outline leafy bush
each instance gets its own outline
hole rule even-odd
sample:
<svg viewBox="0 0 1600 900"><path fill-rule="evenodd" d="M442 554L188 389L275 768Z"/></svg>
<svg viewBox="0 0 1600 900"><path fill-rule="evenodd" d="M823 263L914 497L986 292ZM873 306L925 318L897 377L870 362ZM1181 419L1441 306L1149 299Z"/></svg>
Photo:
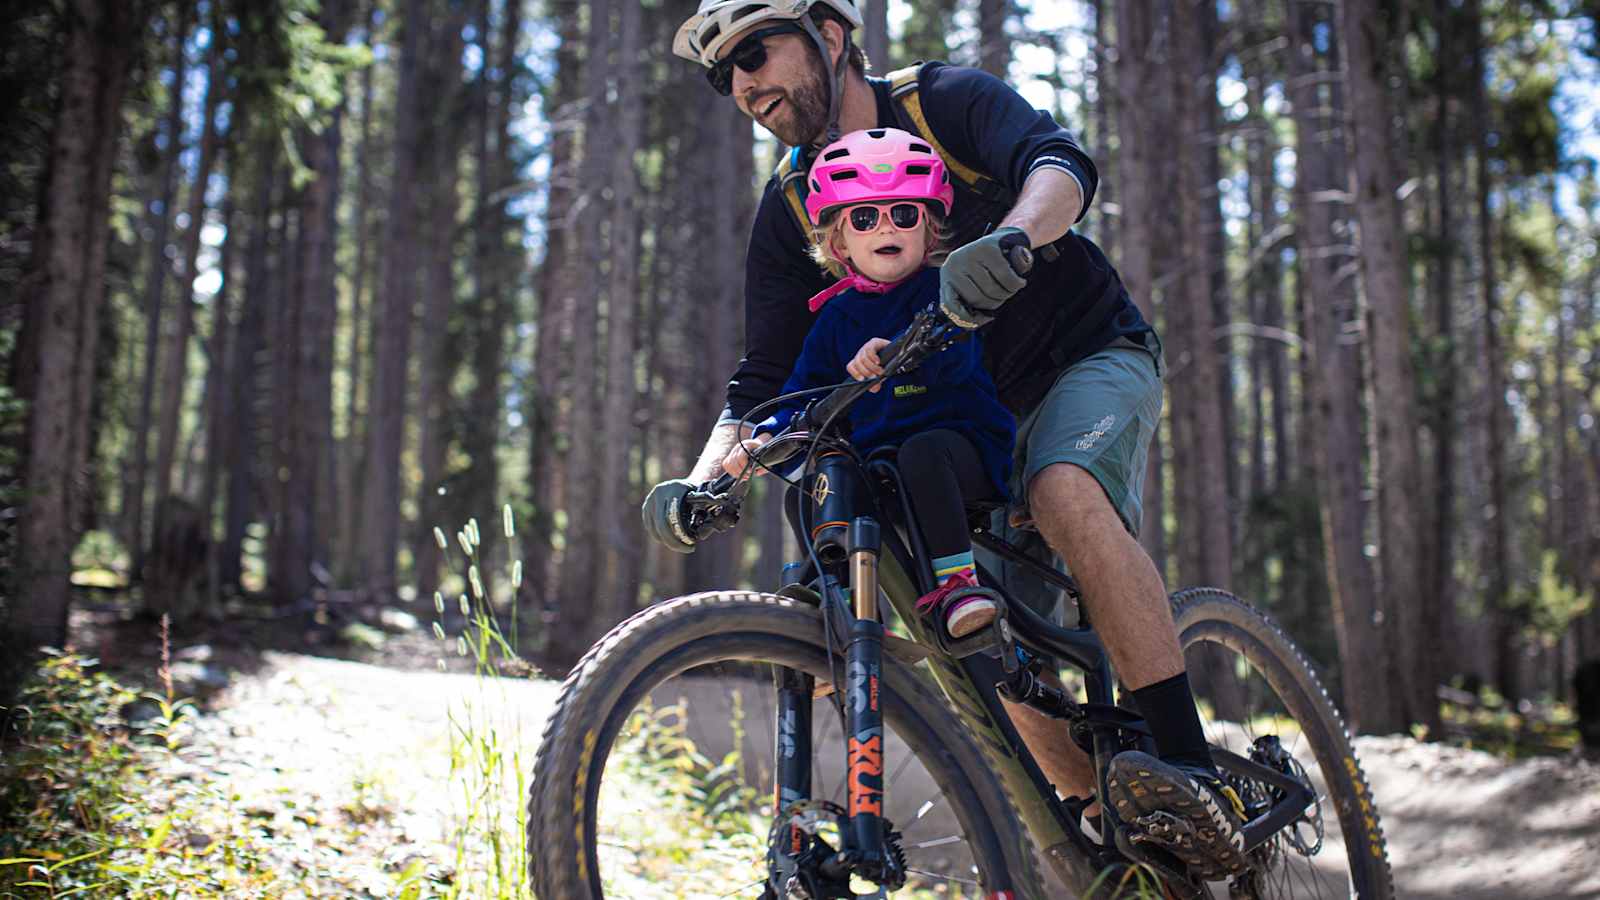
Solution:
<svg viewBox="0 0 1600 900"><path fill-rule="evenodd" d="M61 897L79 894L126 897L174 896L266 897L278 894L250 831L214 786L193 783L167 784L162 767L176 760L186 704L168 693L144 698L156 710L147 727L139 731L126 724L122 712L142 702L138 694L95 668L95 660L49 651L14 707L6 710L5 754L0 766L0 895Z"/></svg>

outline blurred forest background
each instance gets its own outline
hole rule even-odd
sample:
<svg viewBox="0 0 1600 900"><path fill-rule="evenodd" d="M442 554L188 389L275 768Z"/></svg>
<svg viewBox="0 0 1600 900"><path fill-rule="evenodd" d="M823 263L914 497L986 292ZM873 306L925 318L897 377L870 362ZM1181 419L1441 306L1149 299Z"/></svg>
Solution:
<svg viewBox="0 0 1600 900"><path fill-rule="evenodd" d="M791 547L774 502L752 505L743 528L681 558L646 542L636 510L650 483L686 472L723 402L723 386L742 351L742 255L756 197L779 149L668 48L695 0L8 0L0 4L0 398L0 656L68 640L69 607L110 591L131 609L173 615L177 631L221 617L298 616L320 608L359 618L399 605L431 618L436 598L482 589L495 599L527 657L559 671L610 625L651 600L709 587L772 587ZM992 70L1075 131L1100 167L1101 191L1081 228L1103 245L1164 337L1172 373L1143 536L1170 583L1226 585L1272 611L1331 677L1343 707L1366 732L1440 726L1436 687L1447 682L1511 699L1563 699L1580 661L1600 656L1600 321L1600 83L1595 0L1221 0L866 0L862 41L877 72L934 57ZM461 549L478 537L480 559L470 572Z"/></svg>

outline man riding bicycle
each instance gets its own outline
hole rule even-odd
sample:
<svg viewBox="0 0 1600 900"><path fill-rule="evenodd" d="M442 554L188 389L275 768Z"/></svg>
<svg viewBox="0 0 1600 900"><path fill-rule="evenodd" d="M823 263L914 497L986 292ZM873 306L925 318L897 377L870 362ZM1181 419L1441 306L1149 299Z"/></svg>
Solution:
<svg viewBox="0 0 1600 900"><path fill-rule="evenodd" d="M674 53L704 65L712 85L793 151L787 167L801 182L775 175L765 189L746 254L746 353L729 383L727 404L691 474L656 485L642 507L646 528L676 553L694 549L671 524L677 504L691 488L720 474L741 439L740 417L778 394L815 319L806 302L831 280L808 254L808 239L791 208L817 150L848 132L896 126L919 134L969 176L956 181L951 219L953 251L939 271L941 307L958 325L984 329L986 363L1002 401L1019 421L1012 495L1080 585L1091 619L1153 733L1160 759L1132 751L1114 758L1106 780L1121 818L1128 823L1161 810L1193 822L1198 840L1177 854L1197 874L1211 879L1241 869L1238 798L1216 773L1194 703L1162 577L1136 539L1147 453L1161 410L1160 343L1099 248L1070 229L1083 216L1098 184L1095 166L1069 133L1002 82L979 70L933 63L893 82L871 77L851 33L862 21L853 0L705 0L675 36ZM1020 734L1062 796L1083 798L1087 822L1095 823L1095 770L1061 723L1019 706L1010 708ZM1027 282L1012 272L1000 242L1012 233L1025 237L1038 261ZM898 99L913 90L915 103Z"/></svg>

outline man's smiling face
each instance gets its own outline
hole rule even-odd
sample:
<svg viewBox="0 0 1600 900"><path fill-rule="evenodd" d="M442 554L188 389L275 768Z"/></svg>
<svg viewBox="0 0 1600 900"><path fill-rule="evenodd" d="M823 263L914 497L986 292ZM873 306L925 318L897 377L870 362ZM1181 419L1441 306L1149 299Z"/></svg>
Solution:
<svg viewBox="0 0 1600 900"><path fill-rule="evenodd" d="M827 125L828 93L825 74L809 37L802 34L782 34L762 39L768 56L765 64L755 72L746 72L735 65L732 72L732 95L740 110L788 146L799 146L819 139ZM746 36L742 34L727 43L718 58L729 57ZM753 32L770 23L761 23L745 30Z"/></svg>

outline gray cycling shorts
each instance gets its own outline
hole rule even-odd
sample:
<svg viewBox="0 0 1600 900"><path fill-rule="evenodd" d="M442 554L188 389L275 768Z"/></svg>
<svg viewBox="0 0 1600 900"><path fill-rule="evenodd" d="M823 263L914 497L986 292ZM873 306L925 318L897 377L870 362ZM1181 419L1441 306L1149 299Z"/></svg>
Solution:
<svg viewBox="0 0 1600 900"><path fill-rule="evenodd" d="M1035 476L1049 465L1068 463L1086 470L1097 480L1130 533L1137 536L1142 518L1142 498L1149 447L1159 423L1163 404L1161 344L1153 332L1130 339L1123 339L1063 371L1039 405L1019 423L1011 486L1013 509L996 511L991 526L994 533L1028 553L1063 568L1035 529L1011 526L1008 520L1029 519L1025 505L1028 487ZM998 576L1008 595L1047 615L1058 607L1061 592L1044 586L1020 566L1005 562L978 548L978 559L988 571Z"/></svg>

